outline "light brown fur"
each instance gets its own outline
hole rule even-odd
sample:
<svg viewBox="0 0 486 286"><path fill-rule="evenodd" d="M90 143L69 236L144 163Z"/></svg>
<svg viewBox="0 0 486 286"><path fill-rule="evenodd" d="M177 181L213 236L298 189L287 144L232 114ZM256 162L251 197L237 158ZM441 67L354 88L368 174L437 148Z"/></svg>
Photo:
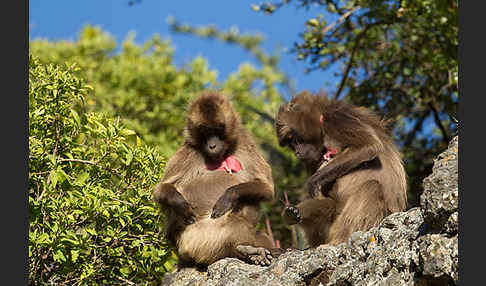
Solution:
<svg viewBox="0 0 486 286"><path fill-rule="evenodd" d="M293 144L294 137L298 137L309 145L295 144L296 149L320 150L314 153L320 156L330 147L338 150L337 155L324 165L318 156L305 161L308 171L312 174L307 186L312 198L302 202L297 207L301 214L301 224L312 247L322 244L337 244L345 241L354 231L363 231L378 225L384 217L392 213L405 210L407 202L406 193L407 186L406 175L402 161L402 156L395 145L385 122L367 108L354 106L342 101L332 100L321 94L314 95L305 92L298 95L289 103L281 108L277 117L277 134L282 145Z"/></svg>
<svg viewBox="0 0 486 286"><path fill-rule="evenodd" d="M216 93L205 93L196 99L189 105L185 133L185 141L178 151L168 161L162 180L154 190L154 199L161 204L168 217L166 225L169 240L173 243L183 264L208 265L224 257L248 258L235 249L239 245L251 245L257 247L271 248L273 246L268 236L257 232L255 228L259 214L259 202L273 199L274 189L270 167L261 155L255 143L239 121L237 114L226 97ZM207 170L207 159L201 151L201 139L197 132L201 126L207 127L224 126L226 134L224 141L226 152L225 156L232 155L239 160L242 170L236 173L230 174L222 170ZM173 187L191 207L185 210L194 216L195 222L191 224L185 223L181 215L171 209L168 190ZM225 206L220 201L232 189L239 194L238 200L230 210L216 218L210 217L219 204ZM249 189L237 188L241 186L249 186Z"/></svg>

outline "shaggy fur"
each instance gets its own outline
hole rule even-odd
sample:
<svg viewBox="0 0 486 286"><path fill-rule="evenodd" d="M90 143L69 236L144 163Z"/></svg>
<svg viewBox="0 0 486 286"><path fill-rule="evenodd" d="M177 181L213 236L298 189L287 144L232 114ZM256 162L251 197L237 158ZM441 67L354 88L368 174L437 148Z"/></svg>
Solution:
<svg viewBox="0 0 486 286"><path fill-rule="evenodd" d="M265 161L253 140L240 122L236 112L226 97L212 91L202 95L189 104L187 114L187 122L185 132L185 141L178 151L168 161L162 180L154 189L154 198L161 206L163 211L167 214L166 231L168 239L175 247L182 265L208 265L223 257L238 257L254 263L264 263L268 257L249 257L251 253L242 253L236 247L244 245L267 248L274 247L266 234L257 233L255 227L258 218L260 201L271 201L274 196L274 189L270 166ZM230 173L220 169L216 170L208 168L208 159L202 150L207 142L208 134L216 134L224 142L223 157L233 156L239 161L242 169L236 173Z"/></svg>
<svg viewBox="0 0 486 286"><path fill-rule="evenodd" d="M291 208L286 214L287 220L292 223L292 217L298 215L299 219L295 222L302 226L311 245L316 246L322 244L337 244L343 242L355 231L363 231L377 225L386 216L392 213L405 210L407 203L407 182L401 154L394 143L386 122L369 109L352 105L343 101L333 100L322 94L315 95L303 92L281 107L277 115L276 126L277 135L282 146L288 145L301 156L311 176L306 186L312 198L302 202L296 208ZM323 162L322 157L329 148L337 149L337 154L329 162Z"/></svg>

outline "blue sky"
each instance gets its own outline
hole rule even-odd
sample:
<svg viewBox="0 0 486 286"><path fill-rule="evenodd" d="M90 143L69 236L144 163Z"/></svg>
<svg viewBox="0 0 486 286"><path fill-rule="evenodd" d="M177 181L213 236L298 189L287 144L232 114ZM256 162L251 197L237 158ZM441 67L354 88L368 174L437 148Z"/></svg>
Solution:
<svg viewBox="0 0 486 286"><path fill-rule="evenodd" d="M55 0L44 1L40 0L29 0L29 36L31 40L41 37L51 40L68 39L75 40L82 27L86 24L97 25L114 36L118 43L122 42L131 30L136 33L135 42L142 43L157 33L163 38L170 38L175 50L174 58L176 65L180 66L197 56L202 56L208 60L211 69L218 70L219 80L223 81L229 74L237 70L239 64L247 61L255 63L253 57L238 47L190 36L171 33L165 19L169 16L173 16L181 23L195 25L193 26L212 24L225 31L236 25L241 33L250 33L259 32L265 36L264 48L268 53L278 49L281 55L281 68L293 79L297 91L305 89L312 91L319 91L319 89L334 90L339 79L333 76L333 71L315 71L309 74L305 74L306 63L296 60L296 55L288 51L299 38L299 33L304 32L305 21L324 11L318 7L307 9L298 8L294 5L287 6L272 15L254 12L249 5L260 2L231 0L189 1L180 1L144 0L138 4L129 7L128 0L87 0L77 1Z"/></svg>

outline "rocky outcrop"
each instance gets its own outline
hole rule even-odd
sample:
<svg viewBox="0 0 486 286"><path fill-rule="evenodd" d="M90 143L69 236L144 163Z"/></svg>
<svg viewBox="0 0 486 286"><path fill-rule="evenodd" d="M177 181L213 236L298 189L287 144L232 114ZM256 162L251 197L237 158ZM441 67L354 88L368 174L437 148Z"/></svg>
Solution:
<svg viewBox="0 0 486 286"><path fill-rule="evenodd" d="M456 137L449 143L449 148L438 156L434 163L432 173L429 177L425 178L423 184L424 190L420 198L420 201L427 225L432 228L431 231L436 232L444 232L452 236L457 234L458 226L458 218L457 214L458 206L458 137Z"/></svg>
<svg viewBox="0 0 486 286"><path fill-rule="evenodd" d="M421 206L409 210L405 212L395 213L385 218L379 226L366 232L355 232L347 242L336 246L322 246L305 251L294 250L284 253L268 267L263 267L247 264L237 259L229 258L220 260L208 267L207 271L198 271L194 269L187 269L164 275L163 285L458 285L458 277L458 139L456 136L450 143L448 149L437 157L434 163L432 174L424 180L424 190L421 196Z"/></svg>

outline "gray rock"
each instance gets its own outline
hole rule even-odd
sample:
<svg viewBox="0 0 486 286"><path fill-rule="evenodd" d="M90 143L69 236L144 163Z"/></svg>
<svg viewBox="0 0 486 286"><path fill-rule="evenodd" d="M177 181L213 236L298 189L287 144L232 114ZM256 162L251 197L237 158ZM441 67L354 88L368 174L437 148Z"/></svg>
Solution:
<svg viewBox="0 0 486 286"><path fill-rule="evenodd" d="M450 277L457 285L458 279L457 271L458 261L458 239L457 235L451 238L446 237L438 234L430 234L420 238L419 243L419 254L423 271L421 272L425 276L429 276L435 278L439 278L445 276Z"/></svg>
<svg viewBox="0 0 486 286"><path fill-rule="evenodd" d="M347 255L343 260L345 262L337 266L330 279L327 285L335 285L341 281L345 281L351 285L413 285L414 277L414 273L410 270L418 260L417 247L414 242L420 234L418 230L423 223L423 218L421 210L417 207L406 212L396 213L391 215L384 220L379 227L371 229L360 237L368 238L365 245L360 245L365 248L364 255L359 257ZM343 248L352 249L347 251L341 251L341 254L352 253L356 253L355 248L361 248L352 244L353 235L348 241L348 243L339 246Z"/></svg>
<svg viewBox="0 0 486 286"><path fill-rule="evenodd" d="M421 206L402 212L392 214L384 219L379 226L364 232L356 232L344 243L337 246L322 246L307 250L292 250L283 254L268 267L249 265L237 259L229 258L220 260L208 267L207 271L198 271L194 269L184 269L174 273L166 274L163 281L163 285L330 285L458 285L458 214L457 159L458 141L456 136L451 142L448 149L439 156L434 165L432 174L424 180L424 191L421 197Z"/></svg>
<svg viewBox="0 0 486 286"><path fill-rule="evenodd" d="M458 137L456 136L451 141L447 150L439 155L434 164L431 175L424 179L423 185L424 189L420 199L422 208L424 209L425 220L434 232L448 231L451 236L457 233L457 215L456 217L456 225L449 223L450 216L458 211Z"/></svg>

